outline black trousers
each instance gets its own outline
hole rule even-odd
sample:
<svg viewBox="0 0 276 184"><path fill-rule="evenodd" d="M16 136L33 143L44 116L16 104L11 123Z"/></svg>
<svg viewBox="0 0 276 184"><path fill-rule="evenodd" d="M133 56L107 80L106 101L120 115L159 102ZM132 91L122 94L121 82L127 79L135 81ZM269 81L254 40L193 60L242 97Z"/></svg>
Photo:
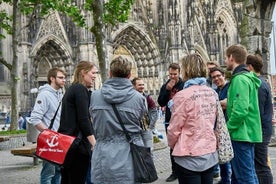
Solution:
<svg viewBox="0 0 276 184"><path fill-rule="evenodd" d="M181 166L177 164L178 178L179 184L213 184L213 167L210 168L204 171L200 172L193 171L186 169Z"/></svg>
<svg viewBox="0 0 276 184"><path fill-rule="evenodd" d="M272 174L271 169L268 165L268 146L270 139L271 138L267 136L263 136L263 142L261 143L256 143L254 149L254 160L256 173L259 181L259 184L272 184L273 182L273 178Z"/></svg>
<svg viewBox="0 0 276 184"><path fill-rule="evenodd" d="M173 149L170 149L170 156L171 164L172 174L176 176L177 176L177 166L174 160L174 157L172 155ZM165 122L165 130L167 134L167 128L169 125L169 123L167 122Z"/></svg>
<svg viewBox="0 0 276 184"><path fill-rule="evenodd" d="M85 184L86 178L88 171L90 160L90 156L79 152L76 149L76 151L68 153L70 155L67 155L69 159L69 163L65 166L61 168L61 184Z"/></svg>

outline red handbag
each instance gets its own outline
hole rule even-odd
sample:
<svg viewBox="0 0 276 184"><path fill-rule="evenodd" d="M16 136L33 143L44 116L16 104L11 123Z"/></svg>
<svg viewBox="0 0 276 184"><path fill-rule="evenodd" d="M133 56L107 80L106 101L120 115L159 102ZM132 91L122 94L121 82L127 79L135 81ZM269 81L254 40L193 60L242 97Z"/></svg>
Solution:
<svg viewBox="0 0 276 184"><path fill-rule="evenodd" d="M61 103L59 103L59 105L55 113L53 118L51 120L50 126L39 134L37 140L37 146L35 155L43 160L59 165L64 165L64 163L66 156L76 137L67 135L51 130L53 124Z"/></svg>
<svg viewBox="0 0 276 184"><path fill-rule="evenodd" d="M40 158L42 159L58 165L63 165L66 157L66 155L72 144L76 138L77 137L62 134L51 130L50 129L46 129L40 133L37 140L37 146L35 155Z"/></svg>

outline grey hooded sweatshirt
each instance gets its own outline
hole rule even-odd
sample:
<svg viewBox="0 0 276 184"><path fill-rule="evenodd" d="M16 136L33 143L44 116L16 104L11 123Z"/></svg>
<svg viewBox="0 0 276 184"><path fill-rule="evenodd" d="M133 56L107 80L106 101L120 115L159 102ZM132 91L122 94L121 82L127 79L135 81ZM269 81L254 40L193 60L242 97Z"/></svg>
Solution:
<svg viewBox="0 0 276 184"><path fill-rule="evenodd" d="M62 99L62 89L56 90L48 84L42 85L44 86L39 87L38 95L35 102L34 107L31 113L30 121L34 126L42 122L48 127L50 126L51 120L53 117L58 107L59 103ZM59 127L60 117L60 111L61 107L60 107L55 119L54 124L52 130L53 130L57 131Z"/></svg>
<svg viewBox="0 0 276 184"><path fill-rule="evenodd" d="M102 89L94 91L91 96L90 114L91 114L94 131L97 142L92 155L92 180L94 184L104 183L107 184L115 183L126 184L130 184L134 183L134 171L132 163L132 158L129 144L126 139L125 135L111 105L112 103L116 104L117 109L128 132L131 132L131 136L135 143L139 145L143 145L141 134L140 122L143 115L146 110L145 100L143 96L134 89L129 79L123 78L111 78L104 82Z"/></svg>

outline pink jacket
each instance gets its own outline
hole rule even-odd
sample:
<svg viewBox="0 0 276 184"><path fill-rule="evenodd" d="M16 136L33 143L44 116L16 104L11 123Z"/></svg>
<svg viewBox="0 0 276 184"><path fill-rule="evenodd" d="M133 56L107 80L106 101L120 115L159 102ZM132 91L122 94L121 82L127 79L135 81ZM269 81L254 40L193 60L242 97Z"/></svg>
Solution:
<svg viewBox="0 0 276 184"><path fill-rule="evenodd" d="M201 156L206 154L215 152L216 148L216 138L214 132L214 125L217 111L216 102L218 100L218 96L216 92L211 88L204 85L194 85L184 89L176 94L173 99L172 114L167 132L168 144L173 150L172 155L177 156Z"/></svg>

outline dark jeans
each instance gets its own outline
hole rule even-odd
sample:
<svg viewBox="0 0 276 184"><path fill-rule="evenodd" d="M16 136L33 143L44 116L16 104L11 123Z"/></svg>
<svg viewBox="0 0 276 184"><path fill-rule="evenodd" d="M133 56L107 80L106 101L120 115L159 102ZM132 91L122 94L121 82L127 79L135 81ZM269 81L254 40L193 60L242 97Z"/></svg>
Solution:
<svg viewBox="0 0 276 184"><path fill-rule="evenodd" d="M177 164L176 165L177 169L177 173L179 184L213 184L213 167L210 168L206 170L201 172L197 172L186 169L181 166Z"/></svg>
<svg viewBox="0 0 276 184"><path fill-rule="evenodd" d="M93 184L92 180L91 176L92 178L91 171L91 158L92 156L90 158L88 170L86 178L86 184ZM92 155L92 151L91 150L91 155Z"/></svg>
<svg viewBox="0 0 276 184"><path fill-rule="evenodd" d="M252 143L247 142L235 141L232 140L232 144L234 152L234 157L231 161L232 173L232 178L231 183L234 184L258 184L258 180L257 177L255 170L254 161L254 144Z"/></svg>
<svg viewBox="0 0 276 184"><path fill-rule="evenodd" d="M177 166L175 165L177 165L174 160L174 157L172 155L173 149L170 149L170 156L171 164L172 174L176 176L177 174ZM164 122L165 126L165 130L167 134L167 128L169 125L169 123L168 122Z"/></svg>
<svg viewBox="0 0 276 184"><path fill-rule="evenodd" d="M268 145L270 140L270 136L263 136L263 141L264 142L255 144L255 150L254 148L255 156L254 160L255 164L255 168L256 172L259 182L259 184L272 184L273 182L273 178L270 167L268 165Z"/></svg>
<svg viewBox="0 0 276 184"><path fill-rule="evenodd" d="M220 166L221 182L223 184L230 184L231 182L231 177L232 171L230 162L228 162L226 163L218 165Z"/></svg>
<svg viewBox="0 0 276 184"><path fill-rule="evenodd" d="M221 179L219 183L220 184L231 184L231 177L232 171L230 162L229 162L222 164L218 164L214 166L213 175L215 174L219 174L220 172Z"/></svg>

